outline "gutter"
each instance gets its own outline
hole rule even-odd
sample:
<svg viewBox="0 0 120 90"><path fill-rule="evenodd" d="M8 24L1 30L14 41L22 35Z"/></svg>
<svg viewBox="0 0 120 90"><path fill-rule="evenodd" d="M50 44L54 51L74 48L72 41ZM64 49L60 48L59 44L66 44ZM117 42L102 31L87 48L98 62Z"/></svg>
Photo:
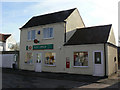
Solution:
<svg viewBox="0 0 120 90"><path fill-rule="evenodd" d="M103 76L107 77L106 70L107 69L106 66L106 45L105 47L106 43L104 43L104 67L105 75Z"/></svg>

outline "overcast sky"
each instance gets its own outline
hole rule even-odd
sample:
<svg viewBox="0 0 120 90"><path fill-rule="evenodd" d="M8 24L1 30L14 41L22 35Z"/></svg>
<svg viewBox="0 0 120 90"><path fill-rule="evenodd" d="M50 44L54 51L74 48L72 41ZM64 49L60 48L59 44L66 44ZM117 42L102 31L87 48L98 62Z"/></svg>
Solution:
<svg viewBox="0 0 120 90"><path fill-rule="evenodd" d="M0 25L1 30L0 33L9 33L13 34L13 35L17 42L21 41L20 40L20 32L19 28L25 24L31 17L44 14L50 13L58 11L65 10L73 8L77 8L78 9L81 16L84 22L86 27L100 25L112 24L113 26L114 31L116 39L117 42L118 38L118 1L120 0L2 0L2 1L0 4L1 8L2 6L1 14L2 12L0 19L2 19L2 21ZM2 29L1 27L2 24Z"/></svg>

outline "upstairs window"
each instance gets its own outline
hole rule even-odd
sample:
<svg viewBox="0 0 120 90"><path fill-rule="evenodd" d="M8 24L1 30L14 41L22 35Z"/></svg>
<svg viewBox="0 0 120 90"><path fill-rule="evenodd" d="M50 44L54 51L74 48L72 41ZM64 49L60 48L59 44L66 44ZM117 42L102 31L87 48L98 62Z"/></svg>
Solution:
<svg viewBox="0 0 120 90"><path fill-rule="evenodd" d="M31 40L31 33L32 32L28 31L28 40Z"/></svg>
<svg viewBox="0 0 120 90"><path fill-rule="evenodd" d="M43 31L43 38L46 39L53 38L53 28L44 28Z"/></svg>
<svg viewBox="0 0 120 90"><path fill-rule="evenodd" d="M34 40L36 36L34 35L36 35L36 31L34 30L30 30L32 31L28 31L28 40Z"/></svg>
<svg viewBox="0 0 120 90"><path fill-rule="evenodd" d="M31 39L34 40L35 38L35 32L36 34L35 30L32 30L31 33Z"/></svg>

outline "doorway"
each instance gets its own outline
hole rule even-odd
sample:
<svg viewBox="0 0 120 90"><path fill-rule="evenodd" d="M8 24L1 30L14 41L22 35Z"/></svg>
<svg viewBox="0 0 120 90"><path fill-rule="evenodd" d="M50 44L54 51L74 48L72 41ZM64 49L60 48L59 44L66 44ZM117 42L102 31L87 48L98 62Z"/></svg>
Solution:
<svg viewBox="0 0 120 90"><path fill-rule="evenodd" d="M42 70L42 53L36 53L36 57L35 61L36 59L35 66L35 71L37 72L41 72Z"/></svg>
<svg viewBox="0 0 120 90"><path fill-rule="evenodd" d="M94 64L93 69L94 67L93 71L94 69L93 76L104 76L104 67L103 56L103 52L101 51L94 51L93 54L93 66Z"/></svg>

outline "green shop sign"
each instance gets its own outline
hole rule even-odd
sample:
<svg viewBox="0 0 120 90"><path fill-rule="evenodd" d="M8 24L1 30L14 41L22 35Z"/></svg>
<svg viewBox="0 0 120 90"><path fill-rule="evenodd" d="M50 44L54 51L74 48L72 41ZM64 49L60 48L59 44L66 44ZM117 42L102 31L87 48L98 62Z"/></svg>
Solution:
<svg viewBox="0 0 120 90"><path fill-rule="evenodd" d="M48 44L46 45L33 45L33 50L37 50L48 49L53 49L53 44Z"/></svg>

